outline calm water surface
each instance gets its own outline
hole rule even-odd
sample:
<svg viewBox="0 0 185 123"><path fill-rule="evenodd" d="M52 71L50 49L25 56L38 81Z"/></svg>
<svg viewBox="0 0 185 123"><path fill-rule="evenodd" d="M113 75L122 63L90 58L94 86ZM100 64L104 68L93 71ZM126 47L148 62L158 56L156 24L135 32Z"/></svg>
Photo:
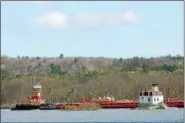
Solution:
<svg viewBox="0 0 185 123"><path fill-rule="evenodd" d="M94 111L72 111L52 110L48 111L44 110L39 110L23 111L19 111L1 110L1 121L4 122L183 122L183 108L168 108L170 109L162 110L141 110L121 109L106 109Z"/></svg>

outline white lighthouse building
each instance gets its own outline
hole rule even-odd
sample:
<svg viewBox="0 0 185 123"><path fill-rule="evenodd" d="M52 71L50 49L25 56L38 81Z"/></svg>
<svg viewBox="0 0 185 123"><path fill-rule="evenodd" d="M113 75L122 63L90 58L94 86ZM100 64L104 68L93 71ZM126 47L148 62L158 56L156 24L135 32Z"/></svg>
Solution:
<svg viewBox="0 0 185 123"><path fill-rule="evenodd" d="M142 104L152 105L163 104L164 97L162 92L160 90L159 92L158 84L152 84L151 86L151 90L145 91L147 90L140 92L139 101L139 102L142 106Z"/></svg>

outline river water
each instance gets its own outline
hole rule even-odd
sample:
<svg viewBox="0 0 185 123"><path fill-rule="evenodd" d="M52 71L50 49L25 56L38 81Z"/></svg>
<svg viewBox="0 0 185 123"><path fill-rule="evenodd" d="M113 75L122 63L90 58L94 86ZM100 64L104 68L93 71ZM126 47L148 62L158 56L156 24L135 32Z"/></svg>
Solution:
<svg viewBox="0 0 185 123"><path fill-rule="evenodd" d="M184 108L168 108L170 109L162 110L142 110L122 109L103 109L95 111L72 111L52 110L39 110L23 111L19 111L1 110L1 122L184 122L183 117L183 112Z"/></svg>

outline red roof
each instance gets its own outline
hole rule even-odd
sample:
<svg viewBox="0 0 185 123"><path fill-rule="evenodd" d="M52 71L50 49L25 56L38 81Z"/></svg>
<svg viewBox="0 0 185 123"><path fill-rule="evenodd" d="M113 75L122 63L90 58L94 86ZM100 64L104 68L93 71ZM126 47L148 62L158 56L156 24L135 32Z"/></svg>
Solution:
<svg viewBox="0 0 185 123"><path fill-rule="evenodd" d="M152 91L151 90L150 95L159 95L159 96L164 94L160 91Z"/></svg>

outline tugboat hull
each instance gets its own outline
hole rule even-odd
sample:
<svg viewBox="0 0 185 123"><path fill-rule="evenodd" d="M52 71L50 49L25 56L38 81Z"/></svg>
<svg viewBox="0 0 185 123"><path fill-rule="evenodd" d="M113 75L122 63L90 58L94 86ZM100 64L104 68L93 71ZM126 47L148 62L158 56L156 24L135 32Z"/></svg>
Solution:
<svg viewBox="0 0 185 123"><path fill-rule="evenodd" d="M35 110L40 108L40 106L38 105L28 105L22 104L18 104L13 108L10 109L13 110Z"/></svg>

